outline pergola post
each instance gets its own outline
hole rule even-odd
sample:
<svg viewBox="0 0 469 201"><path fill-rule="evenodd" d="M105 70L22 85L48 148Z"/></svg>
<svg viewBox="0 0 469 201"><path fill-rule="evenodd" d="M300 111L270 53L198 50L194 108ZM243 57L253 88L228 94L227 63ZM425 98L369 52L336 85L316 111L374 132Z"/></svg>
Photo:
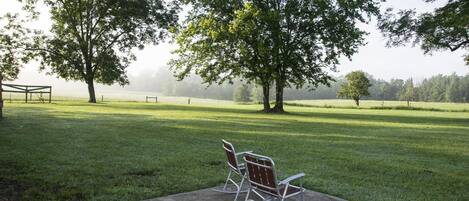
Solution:
<svg viewBox="0 0 469 201"><path fill-rule="evenodd" d="M3 92L2 83L2 79L3 79L1 75L0 76L0 119L4 118L3 117L3 103L4 105L3 96Z"/></svg>
<svg viewBox="0 0 469 201"><path fill-rule="evenodd" d="M52 91L52 87L49 87L49 103L51 103Z"/></svg>
<svg viewBox="0 0 469 201"><path fill-rule="evenodd" d="M28 103L28 87L26 87L25 92L25 103Z"/></svg>

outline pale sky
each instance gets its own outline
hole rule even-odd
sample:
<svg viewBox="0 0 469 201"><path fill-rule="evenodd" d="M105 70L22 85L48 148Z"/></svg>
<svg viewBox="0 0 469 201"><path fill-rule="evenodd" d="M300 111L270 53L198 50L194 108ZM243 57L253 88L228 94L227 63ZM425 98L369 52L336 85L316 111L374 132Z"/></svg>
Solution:
<svg viewBox="0 0 469 201"><path fill-rule="evenodd" d="M362 70L376 77L388 80L392 78L400 78L404 79L412 77L416 80L421 80L428 77L439 74L450 74L454 72L460 75L464 75L469 73L469 67L464 65L463 56L466 52L460 51L452 52L448 51L436 52L432 55L424 55L422 50L417 47L408 46L395 48L386 48L385 45L386 40L376 28L376 23L374 22L368 25L363 25L364 30L370 33L366 38L368 44L360 48L359 52L352 57L352 61L343 59L338 68L339 72L335 75L342 75L354 70ZM166 67L171 55L170 51L175 48L175 45L165 43L155 46L147 46L143 51L136 51L137 61L133 62L128 69L129 74L137 75L147 69L154 69ZM37 64L33 63L24 67L19 79L14 83L33 84L45 84L49 83L61 85L66 85L65 81L56 79L52 76L47 76L42 73L37 72ZM426 11L430 11L437 7L445 4L447 0L441 0L436 3L426 3L422 0L388 0L383 7L392 7L396 9L416 8L418 12ZM19 10L19 6L16 0L0 0L0 14L11 11L15 12ZM44 6L40 6L41 18L38 22L35 22L34 27L40 27L47 30L50 26L49 14Z"/></svg>

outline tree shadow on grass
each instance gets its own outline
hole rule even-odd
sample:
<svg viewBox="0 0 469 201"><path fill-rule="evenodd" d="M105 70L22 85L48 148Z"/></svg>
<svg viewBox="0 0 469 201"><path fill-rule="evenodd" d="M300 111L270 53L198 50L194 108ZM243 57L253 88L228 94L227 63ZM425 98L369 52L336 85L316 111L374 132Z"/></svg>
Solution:
<svg viewBox="0 0 469 201"><path fill-rule="evenodd" d="M401 115L392 115L386 114L380 115L376 115L364 113L357 114L332 113L313 111L309 112L305 112L291 113L291 115L301 116L306 117L314 117L335 119L352 120L358 120L378 122L406 123L429 124L446 125L455 126L459 126L469 128L469 114L467 117L463 118L435 117L437 116L406 116L405 114Z"/></svg>
<svg viewBox="0 0 469 201"><path fill-rule="evenodd" d="M341 119L348 120L358 120L378 122L408 123L430 124L447 125L467 127L469 128L469 115L465 118L452 118L444 117L422 116L406 116L405 114L401 115L374 115L365 113L361 114L331 113L315 111L301 112L290 112L283 114L267 114L250 109L236 108L213 107L201 106L179 105L160 105L133 105L129 106L125 105L101 105L104 107L124 109L145 110L177 110L199 112L227 113L238 114L264 114L266 115L261 117L264 118L283 116L287 117L292 116L312 117L319 118ZM404 111L406 114L408 111Z"/></svg>
<svg viewBox="0 0 469 201"><path fill-rule="evenodd" d="M122 104L102 104L98 106L100 107L111 108L115 109L136 110L154 110L159 111L157 110L163 111L174 110L179 111L202 112L213 112L220 113L218 112L239 114L260 113L261 107L258 111L250 109L238 108L215 107L195 105L188 105L166 104L158 104L128 104L130 105Z"/></svg>
<svg viewBox="0 0 469 201"><path fill-rule="evenodd" d="M462 145L469 140L465 129L421 128L409 128L394 126L374 126L355 124L324 122L313 122L289 119L296 116L350 120L358 115L360 121L387 122L387 117L376 115L327 114L314 111L306 113L281 115L289 118L282 119L278 116L262 115L249 116L252 110L223 109L204 107L162 105L142 107L157 110L208 111L216 113L206 118L179 119L143 114L134 114L63 111L44 108L28 108L26 112L36 110L32 115L14 113L5 121L0 123L2 132L0 148L5 154L1 156L0 161L14 161L19 165L7 168L13 181L21 183L33 182L31 189L25 191L25 197L72 200L78 191L83 200L100 198L104 200L133 200L156 197L213 186L223 181L224 159L219 140L225 138L235 143L240 150L250 150L273 157L285 173L304 171L309 175L305 182L307 187L357 200L366 200L366 194L389 200L398 200L397 194L422 200L442 197L460 199L467 195L463 187L469 183L467 176L460 175L461 167L468 167L469 161L458 152L445 152L432 148L432 145L451 146L451 140L445 138L457 139ZM390 120L400 123L428 124L437 123L447 125L451 118L431 117L421 121L413 119L421 117L408 117L390 116ZM44 183L61 185L40 188ZM401 192L402 184L406 185L406 191ZM245 115L233 117L232 113ZM462 122L456 122L455 126L461 126ZM421 187L429 191L421 193ZM8 173L2 170L1 176Z"/></svg>
<svg viewBox="0 0 469 201"><path fill-rule="evenodd" d="M101 104L72 103L68 103L63 106L79 106L84 107L88 106L92 108L95 107L100 107L114 109L157 111L182 111L201 112L220 113L243 114L264 114L266 115L259 118L291 117L299 116L305 117L323 118L345 120L358 120L362 121L394 123L421 124L430 124L446 126L457 126L469 128L469 116L462 118L436 117L434 116L410 116L404 115L410 111L403 111L403 115L393 115L387 114L381 115L367 114L366 112L358 114L340 113L330 113L312 110L307 112L290 112L283 114L266 114L260 111L254 110L247 108L234 108L218 107L186 105L164 104L132 104L134 103L126 104L109 104L105 103Z"/></svg>

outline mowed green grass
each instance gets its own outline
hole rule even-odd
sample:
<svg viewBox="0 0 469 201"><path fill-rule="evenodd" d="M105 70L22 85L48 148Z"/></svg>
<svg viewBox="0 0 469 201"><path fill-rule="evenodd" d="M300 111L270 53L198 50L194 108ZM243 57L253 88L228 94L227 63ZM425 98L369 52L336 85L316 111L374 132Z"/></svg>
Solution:
<svg viewBox="0 0 469 201"><path fill-rule="evenodd" d="M437 102L410 102L410 106L414 108L431 110L432 109L440 110L459 111L469 111L469 103L459 103ZM342 107L347 108L352 107L356 107L354 100L344 99L332 99L330 100L296 100L286 101L289 103L293 103L318 107ZM406 107L408 106L406 101L390 101L368 100L361 100L360 103L360 108L387 107Z"/></svg>
<svg viewBox="0 0 469 201"><path fill-rule="evenodd" d="M92 105L82 102L64 102L51 104L6 104L5 113L6 119L0 122L0 196L23 200L140 200L220 185L224 181L226 174L225 156L221 147L220 139L226 139L234 143L239 150L250 150L272 157L283 175L306 172L304 183L307 188L351 200L446 200L469 200L469 112L443 112L421 111L286 107L288 114L278 115L259 113L260 105L187 105L120 102L111 102Z"/></svg>

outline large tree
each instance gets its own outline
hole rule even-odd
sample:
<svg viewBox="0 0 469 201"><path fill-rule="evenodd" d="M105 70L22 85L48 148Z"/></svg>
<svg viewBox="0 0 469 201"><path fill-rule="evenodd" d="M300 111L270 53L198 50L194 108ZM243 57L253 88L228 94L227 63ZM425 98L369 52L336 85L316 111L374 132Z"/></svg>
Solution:
<svg viewBox="0 0 469 201"><path fill-rule="evenodd" d="M264 111L270 111L269 94L273 79L272 56L269 50L271 44L267 34L262 34L265 26L265 23L258 19L259 12L253 8L251 4L245 5L240 1L216 1L190 0L185 3L191 3L193 8L189 13L189 16L181 26L176 35L176 42L179 47L173 53L178 57L170 62L172 68L179 79L183 79L193 73L198 75L203 78L204 83L211 84L220 84L226 81L231 82L236 78L242 77L246 82L253 82L262 86L263 95Z"/></svg>
<svg viewBox="0 0 469 201"><path fill-rule="evenodd" d="M117 83L121 85L128 84L126 69L131 61L136 60L132 50L136 48L143 49L145 44L159 42L166 34L165 30L177 22L177 6L170 6L163 0L76 0L72 1L64 0L43 0L50 9L53 25L51 29L52 35L44 40L43 47L37 49L40 53L42 60L42 69L50 67L50 73L55 74L67 80L76 80L83 81L88 85L89 97L89 102L96 103L94 83L111 84Z"/></svg>
<svg viewBox="0 0 469 201"><path fill-rule="evenodd" d="M191 72L201 75L209 83L214 80L220 82L237 77L241 77L250 81L255 81L264 88L264 111L283 112L283 89L289 87L302 88L305 84L314 87L320 84L328 84L332 79L328 73L334 70L341 56L350 58L357 51L359 46L364 44L364 37L366 33L357 27L357 23L361 22L365 23L369 21L369 17L379 14L378 1L368 0L363 1L317 0L306 1L298 0L233 1L218 1L190 0L195 9L190 14L181 32L178 33L177 40L180 48L176 51L178 58L172 63L181 79ZM272 111L268 107L268 90L274 81L276 89L276 104Z"/></svg>
<svg viewBox="0 0 469 201"><path fill-rule="evenodd" d="M399 10L396 16L392 9L388 9L387 13L381 19L379 23L379 27L388 39L388 46L399 46L411 42L414 44L420 44L421 49L427 54L439 50L448 50L452 51L461 50L469 51L469 1L465 0L450 0L443 6L436 9L432 12L427 12L419 14L414 10ZM464 59L469 66L469 53ZM424 0L429 4L437 0Z"/></svg>
<svg viewBox="0 0 469 201"><path fill-rule="evenodd" d="M379 15L379 1L370 0L354 1L330 0L326 1L322 0L302 1L304 0L277 0L270 3L268 11L275 19L269 28L272 36L274 46L273 53L276 59L274 65L276 69L276 103L274 110L279 112L283 112L283 90L287 87L292 87L301 88L306 84L315 87L319 84L328 84L331 78L328 74L329 70L335 70L341 56L345 57L350 59L352 55L358 51L358 47L365 44L364 39L366 33L358 28L357 23L368 23L371 16Z"/></svg>

